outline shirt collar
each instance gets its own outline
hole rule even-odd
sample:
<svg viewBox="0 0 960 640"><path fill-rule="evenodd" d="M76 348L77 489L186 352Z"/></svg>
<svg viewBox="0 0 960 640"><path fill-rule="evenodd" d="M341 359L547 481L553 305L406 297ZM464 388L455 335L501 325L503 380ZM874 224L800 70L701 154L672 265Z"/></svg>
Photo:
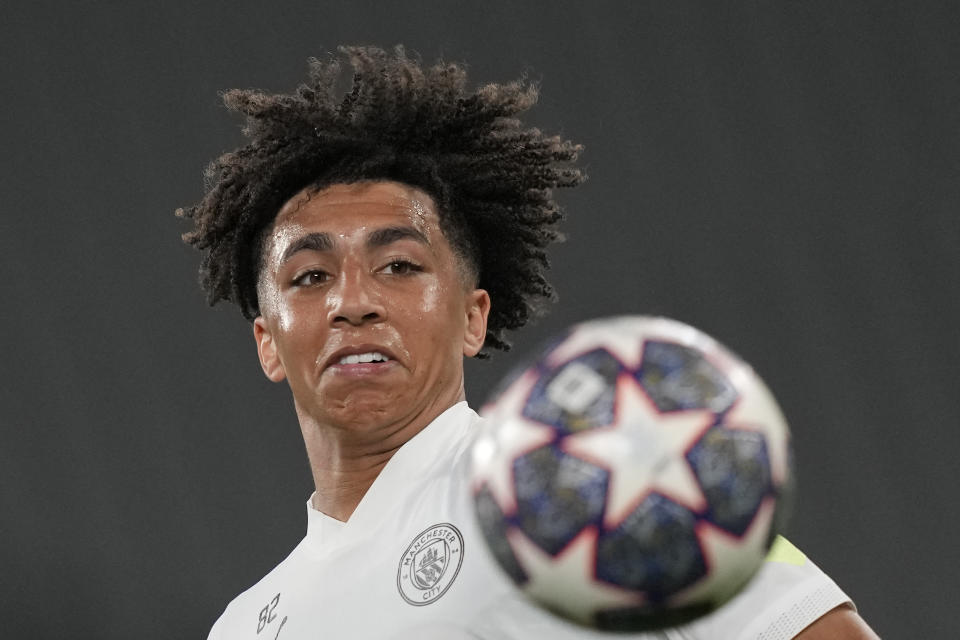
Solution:
<svg viewBox="0 0 960 640"><path fill-rule="evenodd" d="M466 436L474 422L480 419L464 400L447 409L416 435L399 448L384 467L347 522L343 523L314 509L312 505L313 494L307 502L307 539L311 545L321 543L328 549L331 544L339 546L336 542L342 534L351 530L368 531L389 515L391 509L399 507L400 497L408 494L411 483L429 474L442 464L459 455L467 444Z"/></svg>

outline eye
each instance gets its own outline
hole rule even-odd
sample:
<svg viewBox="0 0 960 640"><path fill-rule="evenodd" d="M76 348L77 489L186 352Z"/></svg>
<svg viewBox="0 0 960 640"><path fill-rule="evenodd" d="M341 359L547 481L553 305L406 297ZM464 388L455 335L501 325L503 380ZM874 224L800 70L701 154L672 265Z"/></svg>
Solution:
<svg viewBox="0 0 960 640"><path fill-rule="evenodd" d="M330 274L321 270L314 269L302 273L295 277L291 283L295 286L309 286L324 283L330 279Z"/></svg>
<svg viewBox="0 0 960 640"><path fill-rule="evenodd" d="M381 272L390 275L408 275L417 272L422 271L422 267L408 260L402 259L398 259L390 262L382 268Z"/></svg>

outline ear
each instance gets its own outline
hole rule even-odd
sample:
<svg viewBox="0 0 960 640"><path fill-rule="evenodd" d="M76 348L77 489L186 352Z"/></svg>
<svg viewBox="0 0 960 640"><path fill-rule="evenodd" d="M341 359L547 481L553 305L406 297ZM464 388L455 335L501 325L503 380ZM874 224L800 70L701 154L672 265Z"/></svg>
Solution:
<svg viewBox="0 0 960 640"><path fill-rule="evenodd" d="M282 382L285 378L285 372L279 357L272 333L262 315L254 319L253 328L254 335L257 345L259 359L264 373L268 379L274 382Z"/></svg>
<svg viewBox="0 0 960 640"><path fill-rule="evenodd" d="M484 343L486 335L488 314L490 310L490 298L488 292L482 289L475 289L467 294L465 310L465 329L463 347L463 354L469 358L478 354Z"/></svg>

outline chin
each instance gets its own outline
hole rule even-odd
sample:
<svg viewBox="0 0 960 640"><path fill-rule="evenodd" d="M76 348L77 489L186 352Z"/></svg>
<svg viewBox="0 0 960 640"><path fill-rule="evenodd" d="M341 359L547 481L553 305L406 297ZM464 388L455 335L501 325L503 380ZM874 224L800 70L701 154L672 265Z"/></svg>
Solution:
<svg viewBox="0 0 960 640"><path fill-rule="evenodd" d="M401 399L392 396L388 397L382 391L364 390L356 390L347 397L341 400L325 402L323 412L328 418L331 423L361 430L386 425L401 419L405 412L406 404Z"/></svg>

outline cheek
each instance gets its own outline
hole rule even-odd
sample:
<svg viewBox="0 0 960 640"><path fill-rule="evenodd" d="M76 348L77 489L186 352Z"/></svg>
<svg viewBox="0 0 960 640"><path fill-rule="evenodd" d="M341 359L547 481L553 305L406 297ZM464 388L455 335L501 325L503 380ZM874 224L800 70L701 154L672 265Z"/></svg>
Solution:
<svg viewBox="0 0 960 640"><path fill-rule="evenodd" d="M307 305L298 305L286 303L275 308L275 317L279 333L283 336L282 345L283 357L291 364L295 361L306 361L305 366L312 366L312 360L317 357L327 336L323 326L323 315Z"/></svg>
<svg viewBox="0 0 960 640"><path fill-rule="evenodd" d="M295 324L295 315L288 307L280 306L275 313L279 330L286 334L290 334Z"/></svg>
<svg viewBox="0 0 960 640"><path fill-rule="evenodd" d="M295 319L296 315L294 311L284 299L277 287L271 283L260 285L257 289L260 309L262 314L268 314L274 318L278 329L283 333L288 334L295 324Z"/></svg>
<svg viewBox="0 0 960 640"><path fill-rule="evenodd" d="M418 315L421 320L432 318L439 322L443 322L444 326L448 326L458 313L457 305L459 289L442 279L437 279L432 281L422 290L418 307Z"/></svg>
<svg viewBox="0 0 960 640"><path fill-rule="evenodd" d="M301 301L281 299L279 304L276 308L277 323L282 331L295 339L311 335L313 327L322 316L315 307L305 304Z"/></svg>
<svg viewBox="0 0 960 640"><path fill-rule="evenodd" d="M428 343L431 350L436 351L438 356L446 355L446 350L441 346L449 342L450 350L459 353L461 349L460 341L464 332L464 317L462 305L462 288L459 282L453 283L437 280L424 289L414 314L416 320L422 329L418 332L422 340Z"/></svg>
<svg viewBox="0 0 960 640"><path fill-rule="evenodd" d="M271 297L274 303L273 310L277 325L282 332L286 334L295 341L300 341L315 334L318 324L322 324L326 316L325 309L329 301L321 300L313 295L304 295L294 290L289 290L285 293L278 291Z"/></svg>
<svg viewBox="0 0 960 640"><path fill-rule="evenodd" d="M436 281L429 284L422 293L421 309L423 313L435 313L443 307L444 297L444 288L442 283Z"/></svg>

